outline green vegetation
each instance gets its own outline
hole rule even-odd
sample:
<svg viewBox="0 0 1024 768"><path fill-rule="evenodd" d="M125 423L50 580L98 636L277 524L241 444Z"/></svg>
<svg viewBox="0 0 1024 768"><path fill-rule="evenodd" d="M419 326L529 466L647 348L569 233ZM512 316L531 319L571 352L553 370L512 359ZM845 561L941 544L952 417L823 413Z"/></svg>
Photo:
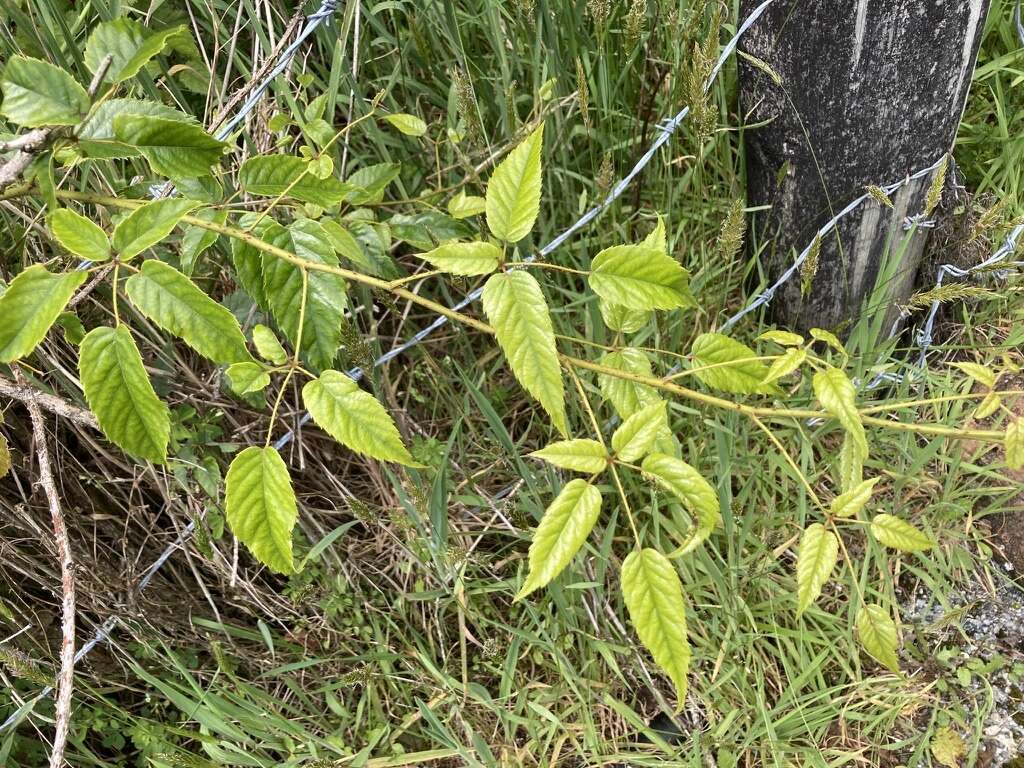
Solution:
<svg viewBox="0 0 1024 768"><path fill-rule="evenodd" d="M972 764L982 751L988 707L971 679L999 672L1021 689L1023 671L1010 652L966 660L900 615L915 589L935 596L945 626L960 621L959 589L979 581L995 591L1005 578L984 522L1018 494L1024 455L1017 287L996 280L979 292L921 293L909 308L945 301L939 346L923 378L865 394L854 383L900 367L914 340L885 338L887 307L872 298L843 341L822 328L803 338L752 315L724 336L721 322L744 303L759 279L758 242L744 249L742 116L735 113L735 63L704 94L703 87L738 9L682 2L342 4L241 128L221 142L212 133L238 105L231 95L266 73L288 25L281 4L165 2L149 9L101 0L17 0L0 10L1 142L43 129L21 178L0 190L0 465L3 553L0 717L18 712L19 725L0 735L0 764L32 766L47 762L61 705L35 695L60 671L60 576L49 521L57 489L75 567L79 645L111 614L122 617L111 642L78 665L65 760L75 766L717 765ZM955 157L969 192L949 214L964 232L940 240L949 252L988 256L1019 216L1024 103L1011 3L994 1ZM684 104L691 117L615 205L544 260L532 256L606 194ZM135 591L146 565L191 524L192 534L141 594ZM387 365L370 364L441 315L449 325ZM29 401L63 418L24 418ZM476 287L483 299L461 311L450 308ZM369 381L358 384L342 372L357 365ZM941 182L928 194L928 209L941 205Z"/></svg>

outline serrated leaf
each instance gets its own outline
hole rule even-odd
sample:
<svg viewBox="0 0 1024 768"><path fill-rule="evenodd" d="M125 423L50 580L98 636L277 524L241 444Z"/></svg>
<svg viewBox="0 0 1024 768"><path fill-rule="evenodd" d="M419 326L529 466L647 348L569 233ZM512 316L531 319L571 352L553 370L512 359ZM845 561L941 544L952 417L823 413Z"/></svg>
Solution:
<svg viewBox="0 0 1024 768"><path fill-rule="evenodd" d="M485 315L494 327L497 340L515 376L527 391L537 399L550 416L554 425L564 436L567 432L563 384L553 328L547 305L540 287L534 277L521 269L507 273L498 273L491 276L484 286L482 298Z"/></svg>
<svg viewBox="0 0 1024 768"><path fill-rule="evenodd" d="M861 643L867 653L893 672L899 674L899 666L896 652L898 647L897 629L888 612L880 606L873 604L865 604L858 612L856 622L857 632Z"/></svg>
<svg viewBox="0 0 1024 768"><path fill-rule="evenodd" d="M769 368L757 358L757 353L745 345L727 336L716 333L704 333L697 337L691 349L694 376L713 389L736 394L765 394L777 392L776 385L764 382L769 374Z"/></svg>
<svg viewBox="0 0 1024 768"><path fill-rule="evenodd" d="M962 371L975 381L990 389L994 388L996 384L997 376L994 371L983 365L971 362L962 362L950 364Z"/></svg>
<svg viewBox="0 0 1024 768"><path fill-rule="evenodd" d="M688 540L676 553L681 555L690 552L708 538L720 521L720 502L717 490L692 466L678 458L658 451L647 456L641 466L643 472L681 501L695 520L695 528Z"/></svg>
<svg viewBox="0 0 1024 768"><path fill-rule="evenodd" d="M300 355L319 371L330 368L339 349L344 311L347 304L345 280L339 276L321 271L310 270L308 274L307 300L302 333ZM280 328L294 347L298 339L300 309L302 301L303 281L301 270L298 266L269 254L263 254L264 289L271 310ZM272 243L306 260L337 267L338 262L329 238L317 222L307 219L300 219L285 229L270 230L275 236Z"/></svg>
<svg viewBox="0 0 1024 768"><path fill-rule="evenodd" d="M517 242L529 234L538 218L542 186L541 159L544 126L543 122L497 166L487 185L485 203L486 216L489 229L496 238L511 243Z"/></svg>
<svg viewBox="0 0 1024 768"><path fill-rule="evenodd" d="M354 205L360 206L380 202L386 189L400 174L401 166L396 163L382 163L362 168L351 175L345 183L348 190L345 199Z"/></svg>
<svg viewBox="0 0 1024 768"><path fill-rule="evenodd" d="M661 400L656 390L648 385L606 374L598 374L598 381L603 397L611 403L620 419L627 419L642 408ZM605 354L599 361L602 366L624 372L647 377L653 376L649 359L642 350L627 347L620 350Z"/></svg>
<svg viewBox="0 0 1024 768"><path fill-rule="evenodd" d="M58 125L76 125L88 111L90 101L86 90L66 71L44 61L16 54L9 59L0 79L0 88L3 92L3 101L0 105L0 113L16 125L29 128Z"/></svg>
<svg viewBox="0 0 1024 768"><path fill-rule="evenodd" d="M424 211L414 214L396 214L386 221L394 238L405 241L420 251L427 251L441 244L474 236L474 229L464 222L459 221L439 211Z"/></svg>
<svg viewBox="0 0 1024 768"><path fill-rule="evenodd" d="M229 366L225 372L232 391L239 395L243 395L263 390L270 384L270 377L264 367L255 362L240 362Z"/></svg>
<svg viewBox="0 0 1024 768"><path fill-rule="evenodd" d="M832 500L830 508L831 514L840 518L848 518L857 515L866 505L870 499L874 486L882 479L877 477L861 481Z"/></svg>
<svg viewBox="0 0 1024 768"><path fill-rule="evenodd" d="M247 294L262 308L270 309L264 286L263 261L263 252L245 240L238 238L231 238L232 259L238 281ZM269 244L283 243L290 244L290 239L286 230L273 219L258 213L250 213L240 217L238 227L248 232L255 238Z"/></svg>
<svg viewBox="0 0 1024 768"><path fill-rule="evenodd" d="M798 334L781 330L769 330L761 334L756 338L759 340L771 341L782 346L790 347L795 346L801 346L804 342L804 338Z"/></svg>
<svg viewBox="0 0 1024 768"><path fill-rule="evenodd" d="M196 225L189 225L183 231L179 253L181 271L186 275L191 276L197 261L204 252L213 246L219 236L218 232ZM199 220L223 226L227 221L228 211L224 209L205 208L197 212L195 216Z"/></svg>
<svg viewBox="0 0 1024 768"><path fill-rule="evenodd" d="M642 245L652 248L662 253L667 253L667 235L663 217L659 215L654 229L642 240Z"/></svg>
<svg viewBox="0 0 1024 768"><path fill-rule="evenodd" d="M344 227L336 221L329 219L321 219L319 222L331 241L332 246L337 254L370 273L376 274L376 266L367 255L357 239Z"/></svg>
<svg viewBox="0 0 1024 768"><path fill-rule="evenodd" d="M660 250L644 245L627 245L614 246L603 250L592 260L589 283L594 292L604 300L638 310L667 310L696 306L689 288L689 274L678 262Z"/></svg>
<svg viewBox="0 0 1024 768"><path fill-rule="evenodd" d="M549 584L569 563L585 542L599 515L602 501L600 491L582 479L574 479L567 484L547 508L535 533L529 552L529 573L515 600L520 600L532 592Z"/></svg>
<svg viewBox="0 0 1024 768"><path fill-rule="evenodd" d="M116 328L98 327L87 334L80 347L79 370L85 397L90 409L94 413L105 436L129 454L161 464L165 463L170 431L169 409L156 395L144 368L140 353L128 329L123 325Z"/></svg>
<svg viewBox="0 0 1024 768"><path fill-rule="evenodd" d="M165 331L179 337L197 352L216 363L227 364L251 361L239 323L230 311L210 298L187 277L166 263L152 259L144 262L139 272L129 278L125 284L125 292L138 310Z"/></svg>
<svg viewBox="0 0 1024 768"><path fill-rule="evenodd" d="M283 365L288 359L287 353L272 330L265 325L257 324L253 329L253 342L259 355L265 360L276 365Z"/></svg>
<svg viewBox="0 0 1024 768"><path fill-rule="evenodd" d="M424 135L427 131L427 125L422 119L414 115L403 113L396 113L394 114L386 115L383 119L393 126L403 134L408 136L419 137Z"/></svg>
<svg viewBox="0 0 1024 768"><path fill-rule="evenodd" d="M106 55L112 55L113 60L103 81L118 83L134 77L151 59L163 51L171 38L186 30L181 26L157 32L153 32L134 20L122 17L111 21L100 23L89 36L85 50L85 64L95 75Z"/></svg>
<svg viewBox="0 0 1024 768"><path fill-rule="evenodd" d="M652 310L639 310L609 302L599 296L599 308L603 320L609 329L625 333L634 333L644 327L651 320Z"/></svg>
<svg viewBox="0 0 1024 768"><path fill-rule="evenodd" d="M812 328L809 332L813 339L826 343L830 347L845 357L848 355L844 346L838 338L832 333L824 329Z"/></svg>
<svg viewBox="0 0 1024 768"><path fill-rule="evenodd" d="M823 587L830 577L837 561L839 546L838 538L818 522L807 527L802 536L798 551L797 572L797 616L801 616L820 594Z"/></svg>
<svg viewBox="0 0 1024 768"><path fill-rule="evenodd" d="M855 442L861 456L865 458L868 454L868 446L863 425L856 407L856 389L844 371L836 368L828 368L815 374L813 378L813 387L815 394L825 410L835 417Z"/></svg>
<svg viewBox="0 0 1024 768"><path fill-rule="evenodd" d="M659 436L664 430L667 424L667 406L665 402L659 401L642 408L624 421L612 435L611 446L617 460L628 463L635 462L650 452Z"/></svg>
<svg viewBox="0 0 1024 768"><path fill-rule="evenodd" d="M785 351L785 353L774 360L768 370L768 372L763 383L770 384L794 372L800 368L807 359L807 353L805 349L801 348L790 348Z"/></svg>
<svg viewBox="0 0 1024 768"><path fill-rule="evenodd" d="M597 474L607 469L608 455L606 448L598 441L587 439L574 439L555 442L529 455L535 458L541 459L557 467L588 474Z"/></svg>
<svg viewBox="0 0 1024 768"><path fill-rule="evenodd" d="M19 273L0 296L0 363L9 363L22 358L29 354L43 339L79 286L84 282L88 275L85 271L52 274L41 265L35 263Z"/></svg>
<svg viewBox="0 0 1024 768"><path fill-rule="evenodd" d="M688 641L684 599L680 580L670 561L658 551L648 548L632 551L623 563L621 581L622 591L631 620L643 645L650 651L655 661L666 673L674 684L677 694L677 711L681 710L685 702L691 654Z"/></svg>
<svg viewBox="0 0 1024 768"><path fill-rule="evenodd" d="M853 490L862 482L863 464L865 457L862 453L857 440L848 433L844 433L843 442L840 449L837 465L841 493L847 493Z"/></svg>
<svg viewBox="0 0 1024 768"><path fill-rule="evenodd" d="M103 230L87 218L69 209L62 208L55 211L49 216L47 221L52 233L61 246L75 255L92 262L102 262L110 257L110 243Z"/></svg>
<svg viewBox="0 0 1024 768"><path fill-rule="evenodd" d="M294 155L262 155L249 158L242 165L238 173L239 184L244 191L252 195L277 198L281 195L329 209L339 204L352 189L351 185L345 184L333 177L319 179L310 172L308 161Z"/></svg>
<svg viewBox="0 0 1024 768"><path fill-rule="evenodd" d="M250 446L238 454L231 463L225 479L225 507L226 517L232 531L259 561L275 572L285 574L294 572L292 548L292 533L297 517L297 505L287 466L274 448Z"/></svg>
<svg viewBox="0 0 1024 768"><path fill-rule="evenodd" d="M184 216L199 206L197 202L180 198L168 198L153 201L138 207L118 223L113 232L112 243L121 260L128 260L161 241L170 234Z"/></svg>
<svg viewBox="0 0 1024 768"><path fill-rule="evenodd" d="M915 552L930 549L935 543L910 523L889 514L877 514L871 522L871 531L875 538L885 546L904 552Z"/></svg>
<svg viewBox="0 0 1024 768"><path fill-rule="evenodd" d="M302 391L303 401L315 423L343 445L356 452L379 460L390 461L413 467L424 466L414 460L404 445L394 421L376 398L359 388L358 384L346 375L332 370L325 370L319 378L306 383Z"/></svg>
<svg viewBox="0 0 1024 768"><path fill-rule="evenodd" d="M438 269L457 275L470 276L490 274L498 268L502 253L500 249L491 243L483 242L470 242L468 243L447 243L425 253L417 254L419 258L423 259Z"/></svg>
<svg viewBox="0 0 1024 768"><path fill-rule="evenodd" d="M930 743L930 750L935 761L949 768L961 768L961 759L967 755L967 746L961 736L949 726L944 726L937 729L932 736Z"/></svg>
<svg viewBox="0 0 1024 768"><path fill-rule="evenodd" d="M117 140L115 135L113 122L116 117L122 115L150 116L192 124L196 124L194 119L177 110L155 101L122 98L107 100L98 105L77 130L78 141L73 147L80 153L89 157L107 159L132 157L141 155L137 149Z"/></svg>
<svg viewBox="0 0 1024 768"><path fill-rule="evenodd" d="M199 126L165 118L125 114L116 116L113 120L114 133L117 140L138 150L146 159L154 172L175 179L187 179L209 175L212 166L218 163L227 145L209 135Z"/></svg>
<svg viewBox="0 0 1024 768"><path fill-rule="evenodd" d="M486 202L485 198L477 196L467 196L464 190L460 190L460 192L449 201L447 208L449 213L453 218L461 220L467 218L483 213L486 209Z"/></svg>
<svg viewBox="0 0 1024 768"><path fill-rule="evenodd" d="M994 392L989 392L972 414L972 418L979 420L987 418L997 411L1002 404L1002 400L1000 396Z"/></svg>
<svg viewBox="0 0 1024 768"><path fill-rule="evenodd" d="M1014 417L1007 422L1004 444L1006 462L1009 469L1014 470L1024 468L1024 418Z"/></svg>

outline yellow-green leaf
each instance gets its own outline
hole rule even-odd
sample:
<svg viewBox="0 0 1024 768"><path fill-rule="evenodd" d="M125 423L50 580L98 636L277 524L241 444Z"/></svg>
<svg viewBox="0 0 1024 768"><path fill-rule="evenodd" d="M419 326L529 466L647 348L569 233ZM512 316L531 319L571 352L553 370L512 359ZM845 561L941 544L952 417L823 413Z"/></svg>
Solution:
<svg viewBox="0 0 1024 768"><path fill-rule="evenodd" d="M102 262L110 258L110 243L104 231L89 219L69 209L61 208L49 216L47 221L53 235L64 248L75 255L92 262Z"/></svg>
<svg viewBox="0 0 1024 768"><path fill-rule="evenodd" d="M995 372L983 365L971 362L960 362L951 364L962 371L975 381L990 389L994 388L996 384L997 376Z"/></svg>
<svg viewBox="0 0 1024 768"><path fill-rule="evenodd" d="M89 110L89 98L85 89L66 71L47 62L21 55L14 55L9 59L0 79L3 97L0 113L14 124L29 128L52 125L76 125Z"/></svg>
<svg viewBox="0 0 1024 768"><path fill-rule="evenodd" d="M0 479L2 479L9 471L11 467L11 456L8 444L6 439L0 434Z"/></svg>
<svg viewBox="0 0 1024 768"><path fill-rule="evenodd" d="M839 545L837 537L820 523L815 523L807 527L802 536L798 551L797 572L797 616L801 616L820 594L823 587L830 577L837 561Z"/></svg>
<svg viewBox="0 0 1024 768"><path fill-rule="evenodd" d="M414 137L419 137L424 135L427 130L427 125L420 117L406 113L393 113L382 118L403 134Z"/></svg>
<svg viewBox="0 0 1024 768"><path fill-rule="evenodd" d="M888 612L880 606L873 604L865 604L858 612L856 622L857 632L861 643L867 653L893 672L899 674L899 667L897 655L898 642L897 629Z"/></svg>
<svg viewBox="0 0 1024 768"><path fill-rule="evenodd" d="M1018 417L1012 417L1007 424L1004 443L1005 454L1007 466L1013 470L1024 468L1024 418Z"/></svg>
<svg viewBox="0 0 1024 768"><path fill-rule="evenodd" d="M270 384L270 376L261 364L252 361L236 363L226 369L226 373L230 387L236 394L243 395L260 391Z"/></svg>
<svg viewBox="0 0 1024 768"><path fill-rule="evenodd" d="M257 559L273 571L286 574L294 571L292 548L292 533L297 517L297 503L287 467L275 448L251 446L238 454L231 463L225 479L225 508L227 521L232 531Z"/></svg>
<svg viewBox="0 0 1024 768"><path fill-rule="evenodd" d="M288 359L287 353L272 330L263 324L256 324L252 331L253 342L261 358L275 365L283 365Z"/></svg>
<svg viewBox="0 0 1024 768"><path fill-rule="evenodd" d="M520 600L532 592L550 583L569 563L582 546L599 516L601 505L601 495L598 489L581 479L574 479L566 485L546 510L536 531L529 552L529 573L515 600Z"/></svg>
<svg viewBox="0 0 1024 768"><path fill-rule="evenodd" d="M810 334L814 340L823 342L836 351L845 357L849 355L841 341L832 333L824 329L812 328Z"/></svg>
<svg viewBox="0 0 1024 768"><path fill-rule="evenodd" d="M692 466L678 458L661 452L656 452L647 456L641 466L642 471L675 496L683 503L695 520L695 527L685 544L674 553L681 555L691 551L708 538L720 521L720 502L717 490Z"/></svg>
<svg viewBox="0 0 1024 768"><path fill-rule="evenodd" d="M910 523L889 514L877 514L871 522L871 532L879 542L888 547L905 552L915 552L931 548L935 543Z"/></svg>
<svg viewBox="0 0 1024 768"><path fill-rule="evenodd" d="M140 271L126 281L125 292L139 311L164 330L182 339L200 354L216 363L229 364L252 360L238 321L229 310L209 297L187 277L166 263L151 259L143 263Z"/></svg>
<svg viewBox="0 0 1024 768"><path fill-rule="evenodd" d="M212 166L218 163L227 145L209 135L200 126L175 120L149 116L119 115L113 119L114 134L117 140L136 149L144 156L155 173L177 180L187 180L209 175Z"/></svg>
<svg viewBox="0 0 1024 768"><path fill-rule="evenodd" d="M650 452L667 423L667 404L663 401L658 401L644 407L626 419L615 431L611 440L611 446L617 460L628 463L635 462Z"/></svg>
<svg viewBox="0 0 1024 768"><path fill-rule="evenodd" d="M128 260L167 237L184 216L199 206L197 202L181 198L169 198L152 201L137 208L115 226L112 240L114 249L122 260Z"/></svg>
<svg viewBox="0 0 1024 768"><path fill-rule="evenodd" d="M689 287L689 274L679 263L662 251L643 244L637 245L616 245L603 250L592 260L589 283L594 292L605 301L625 306L635 310L667 310L695 306Z"/></svg>
<svg viewBox="0 0 1024 768"><path fill-rule="evenodd" d="M537 451L532 452L530 456L543 460L557 467L592 475L605 471L608 461L608 453L604 446L598 441L587 439L574 439L555 442Z"/></svg>
<svg viewBox="0 0 1024 768"><path fill-rule="evenodd" d="M759 335L757 340L764 340L771 341L784 347L801 346L804 342L804 338L798 334L782 330L769 330Z"/></svg>
<svg viewBox="0 0 1024 768"><path fill-rule="evenodd" d="M651 320L652 310L639 310L613 303L599 297L599 309L606 325L612 330L628 333L634 333L644 327Z"/></svg>
<svg viewBox="0 0 1024 768"><path fill-rule="evenodd" d="M882 479L877 477L859 482L849 490L842 493L832 500L830 508L832 515L841 518L847 518L855 516L863 509L870 499L874 486Z"/></svg>
<svg viewBox="0 0 1024 768"><path fill-rule="evenodd" d="M504 353L515 376L527 391L537 399L550 416L555 426L563 435L567 434L563 384L553 328L547 305L540 287L536 280L524 270L493 274L484 286L482 300L485 314L494 327L497 340Z"/></svg>
<svg viewBox="0 0 1024 768"><path fill-rule="evenodd" d="M858 441L847 432L844 435L836 467L838 471L840 488L842 493L847 493L853 490L863 481L863 462L866 457L861 451Z"/></svg>
<svg viewBox="0 0 1024 768"><path fill-rule="evenodd" d="M425 253L417 254L419 258L423 259L438 269L455 275L470 276L490 274L498 268L502 250L490 243L477 241L464 243L445 243Z"/></svg>
<svg viewBox="0 0 1024 768"><path fill-rule="evenodd" d="M403 443L399 432L390 416L378 400L369 393L361 390L356 382L347 376L334 370L325 370L319 378L307 383L302 390L303 402L317 424L339 442L354 451L379 460L390 461L414 467L424 466L414 460Z"/></svg>
<svg viewBox="0 0 1024 768"><path fill-rule="evenodd" d="M989 392L979 405L971 417L978 420L987 418L997 411L1002 403L1001 397L994 392Z"/></svg>
<svg viewBox="0 0 1024 768"><path fill-rule="evenodd" d="M88 276L84 271L54 274L47 271L42 265L34 264L19 273L0 296L0 363L9 363L22 358L29 354L43 339L77 289Z"/></svg>
<svg viewBox="0 0 1024 768"><path fill-rule="evenodd" d="M645 406L659 401L660 397L655 389L645 384L606 374L598 374L598 381L602 394L611 404L621 419L627 419ZM643 351L629 347L605 354L599 362L603 367L647 377L653 376L649 359Z"/></svg>
<svg viewBox="0 0 1024 768"><path fill-rule="evenodd" d="M864 428L856 408L856 389L844 371L830 367L815 374L813 378L813 388L816 396L826 410L835 417L854 440L861 456L868 456L868 447Z"/></svg>
<svg viewBox="0 0 1024 768"><path fill-rule="evenodd" d="M769 374L769 368L758 359L758 354L745 345L727 336L716 333L704 333L697 337L691 349L694 375L709 387L722 391L737 394L773 393L777 391L776 385L764 382Z"/></svg>
<svg viewBox="0 0 1024 768"><path fill-rule="evenodd" d="M773 361L764 380L763 384L770 384L786 376L800 368L807 359L807 351L803 348L795 347L788 349L780 356Z"/></svg>
<svg viewBox="0 0 1024 768"><path fill-rule="evenodd" d="M967 755L967 746L961 736L949 726L944 726L937 729L932 736L930 744L930 750L935 761L949 768L961 768L961 759Z"/></svg>
<svg viewBox="0 0 1024 768"><path fill-rule="evenodd" d="M79 372L86 400L106 437L129 454L158 463L165 463L170 431L170 417L168 408L156 395L144 368L141 356L129 330L122 324L116 328L97 327L85 336L80 347Z"/></svg>
<svg viewBox="0 0 1024 768"><path fill-rule="evenodd" d="M656 549L633 550L623 563L621 582L623 594L631 620L643 645L650 651L655 661L666 673L674 684L677 694L677 711L681 710L685 702L691 654L688 641L684 598L681 584L677 573L669 560Z"/></svg>
<svg viewBox="0 0 1024 768"><path fill-rule="evenodd" d="M460 192L450 200L447 206L448 211L451 216L456 219L463 219L483 213L486 209L486 202L485 198L477 196L467 196L464 190L460 190Z"/></svg>
<svg viewBox="0 0 1024 768"><path fill-rule="evenodd" d="M488 226L495 237L510 243L518 242L530 232L539 214L542 183L541 158L544 125L542 123L497 166L488 183L486 193L486 214Z"/></svg>

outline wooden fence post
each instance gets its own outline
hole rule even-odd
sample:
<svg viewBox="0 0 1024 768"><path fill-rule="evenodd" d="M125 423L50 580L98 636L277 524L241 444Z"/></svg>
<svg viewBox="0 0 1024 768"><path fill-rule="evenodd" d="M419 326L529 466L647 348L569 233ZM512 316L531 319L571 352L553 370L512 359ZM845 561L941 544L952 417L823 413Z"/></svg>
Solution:
<svg viewBox="0 0 1024 768"><path fill-rule="evenodd" d="M952 146L970 85L990 0L777 0L741 41L741 50L765 64L782 79L777 83L765 68L747 58L740 64L740 105L745 118L749 204L771 206L771 210L754 217L756 238L772 243L767 251L771 275L777 277L829 218L868 185L888 183L932 164ZM836 329L859 316L864 299L872 292L890 235L907 217L920 213L931 180L931 175L903 187L893 196L893 212L871 200L843 219L822 244L818 269L808 294L802 296L800 279L791 280L775 298L772 307L781 324L803 329L815 326ZM887 286L889 303L910 294L929 230L920 228L906 249L894 277ZM741 0L741 18L757 6L757 0Z"/></svg>

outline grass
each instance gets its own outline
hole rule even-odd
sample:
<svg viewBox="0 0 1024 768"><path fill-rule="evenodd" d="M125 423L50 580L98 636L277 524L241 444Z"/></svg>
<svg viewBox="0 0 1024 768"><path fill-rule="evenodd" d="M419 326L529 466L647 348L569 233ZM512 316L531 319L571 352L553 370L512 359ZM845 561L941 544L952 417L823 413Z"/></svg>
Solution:
<svg viewBox="0 0 1024 768"><path fill-rule="evenodd" d="M68 493L86 501L75 527L83 560L96 568L82 576L83 618L99 623L113 608L127 616L126 627L80 671L69 760L75 766L555 765L802 766L884 765L923 759L943 702L925 673L901 679L862 657L853 636L852 592L881 589L884 604L897 604L908 582L945 596L990 569L979 519L1006 506L1017 489L996 469L944 441L873 430L869 474L880 476L879 510L908 517L942 542L927 558L906 557L894 571L869 542L856 572L845 571L802 621L793 620L794 538L815 513L805 486L829 487L835 428L793 422L775 429L799 471L747 419L676 402L671 415L686 456L717 483L729 512L708 545L680 563L695 661L679 735L648 727L672 693L632 634L617 590L618 566L628 547L614 504L569 572L529 601L512 605L530 534L560 477L523 456L543 443L548 430L491 346L479 335L448 327L401 362L374 372L374 389L401 420L427 470L412 476L356 461L310 430L289 450L302 502L299 541L304 551L335 535L298 576L278 580L235 558L216 503L202 489L219 474L232 447L263 432L261 412L217 391L211 371L135 317L161 387L175 399L179 464L154 484L90 437L76 434L64 460ZM638 44L625 33L629 7L591 2L470 0L430 4L384 3L358 12L360 65L350 76L356 4L344 3L336 26L319 30L290 78L280 78L240 139L244 153L269 152L279 137L266 126L275 110L297 115L324 93L326 114L344 114L353 88L356 116L379 90L387 110L419 113L433 125L465 132L478 121L479 140L418 145L373 121L334 156L338 167L402 161L398 201L462 184L478 195L493 162L539 114L546 118L545 190L537 245L556 235L624 173L653 137L657 122L682 104L693 44L708 35L707 20L692 25L690 4L651 3ZM715 246L722 220L744 188L741 118L735 114L735 69L731 64L710 94L718 128L702 143L688 124L621 202L554 255L558 263L582 270L596 249L647 234L658 212L666 218L672 250L691 272L700 310L651 325L634 343L679 352L741 305L759 275L756 260L721 260ZM209 117L273 47L289 16L279 2L166 2L154 11L154 24L186 23L201 43L167 58L179 77L142 77L141 90ZM969 188L1020 214L1019 170L1024 144L1020 57L1006 0L995 0L955 154ZM0 59L18 49L53 60L86 77L78 52L90 26L125 10L113 1L25 0L0 12ZM21 624L47 628L52 583L41 535L15 506L32 495L24 482L3 499L5 537L14 549L3 568L3 599ZM1013 291L998 300L949 309L943 328L950 340L935 358L1013 355L1020 342ZM594 301L572 276L549 273L546 282L558 332L610 344ZM358 331L375 356L433 319L353 287L354 304L383 310L358 314ZM201 510L208 515L199 542L174 558L139 604L125 598L136 571ZM887 307L870 304L848 345L861 374L907 355L907 338L886 346L878 319ZM0 763L42 764L52 708L42 701L17 732L0 738ZM656 496L643 524L668 551L686 530L677 512ZM960 386L937 364L917 390L905 383L889 394L894 399L942 397ZM6 208L5 265L32 256L17 213ZM970 408L955 400L927 406L906 417L960 425ZM32 656L55 659L54 635L44 630L21 636ZM206 258L202 278L216 285L229 250L219 242ZM13 697L0 703L2 716L39 686L5 673ZM74 355L56 341L45 351L51 368L73 370ZM126 184L99 166L83 182L99 190ZM582 390L602 419L612 416L592 380ZM434 299L451 304L460 294L438 282ZM754 320L741 324L741 338L761 330ZM570 422L588 423L577 401ZM535 19L578 19L580 23L536 23ZM205 82L209 66L226 81Z"/></svg>

